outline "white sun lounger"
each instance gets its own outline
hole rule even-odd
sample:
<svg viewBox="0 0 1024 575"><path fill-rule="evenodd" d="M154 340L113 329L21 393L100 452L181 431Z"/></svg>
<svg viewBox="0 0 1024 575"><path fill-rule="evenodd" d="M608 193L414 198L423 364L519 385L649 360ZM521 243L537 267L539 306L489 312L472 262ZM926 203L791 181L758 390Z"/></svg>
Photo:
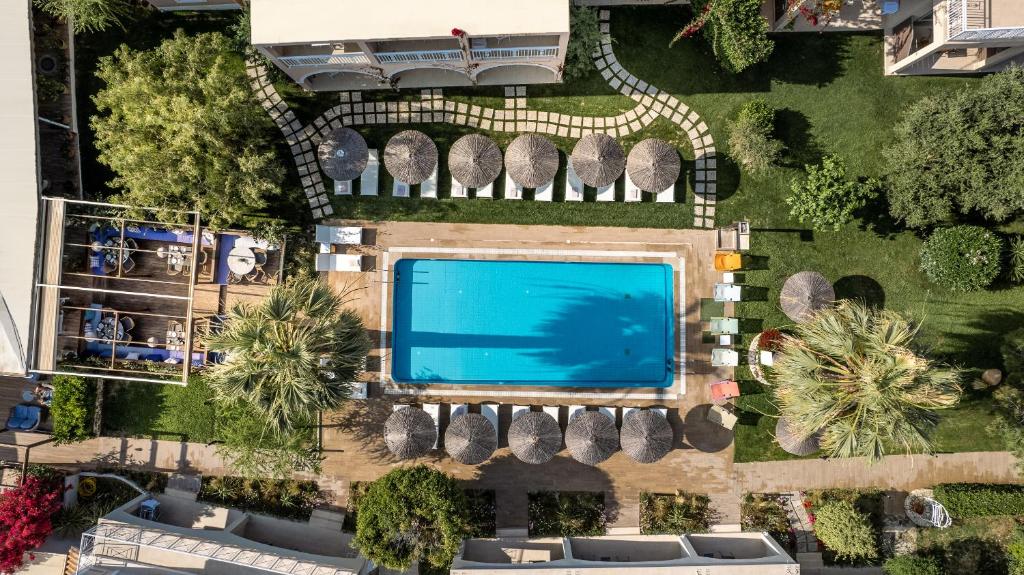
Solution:
<svg viewBox="0 0 1024 575"><path fill-rule="evenodd" d="M360 196L378 196L378 183L379 161L378 151L375 149L369 149L367 166L360 176Z"/></svg>
<svg viewBox="0 0 1024 575"><path fill-rule="evenodd" d="M569 407L568 420L571 422L574 417L579 414L586 411L586 406L580 405L573 405Z"/></svg>
<svg viewBox="0 0 1024 575"><path fill-rule="evenodd" d="M631 179L627 170L625 173L625 191L624 202L637 202L641 201L642 195L642 191Z"/></svg>
<svg viewBox="0 0 1024 575"><path fill-rule="evenodd" d="M523 198L523 188L514 182L506 170L505 180L504 198L518 200Z"/></svg>
<svg viewBox="0 0 1024 575"><path fill-rule="evenodd" d="M498 405L496 404L484 403L480 405L480 413L490 421L495 431L496 437L499 433L499 422L497 409Z"/></svg>
<svg viewBox="0 0 1024 575"><path fill-rule="evenodd" d="M315 229L315 241L325 244L352 245L359 245L362 241L363 228L356 226L331 226L317 225Z"/></svg>
<svg viewBox="0 0 1024 575"><path fill-rule="evenodd" d="M344 181L340 180L334 180L334 194L337 195L348 196L352 195L352 180L346 180Z"/></svg>
<svg viewBox="0 0 1024 575"><path fill-rule="evenodd" d="M422 408L433 420L438 439L435 440L434 448L438 448L438 443L440 436L440 404L424 404Z"/></svg>
<svg viewBox="0 0 1024 575"><path fill-rule="evenodd" d="M393 181L393 185L392 196L400 198L406 198L410 197L411 186L406 183L396 179Z"/></svg>
<svg viewBox="0 0 1024 575"><path fill-rule="evenodd" d="M514 405L512 412L512 420L514 420L520 415L527 412L531 411L531 406L527 405L523 406L524 405Z"/></svg>
<svg viewBox="0 0 1024 575"><path fill-rule="evenodd" d="M605 186L597 188L596 201L601 202L610 202L614 201L615 197L615 187L614 183Z"/></svg>
<svg viewBox="0 0 1024 575"><path fill-rule="evenodd" d="M715 348L712 350L711 363L712 366L738 366L739 356L735 350L723 348Z"/></svg>
<svg viewBox="0 0 1024 575"><path fill-rule="evenodd" d="M461 184L452 176L451 183L451 189L450 196L453 198L468 198L469 189Z"/></svg>
<svg viewBox="0 0 1024 575"><path fill-rule="evenodd" d="M728 284L716 283L714 287L714 292L713 296L715 301L722 302L736 302L741 301L741 286L734 284Z"/></svg>
<svg viewBox="0 0 1024 575"><path fill-rule="evenodd" d="M461 415L468 413L468 404L460 404L456 405L452 404L450 408L450 421Z"/></svg>
<svg viewBox="0 0 1024 575"><path fill-rule="evenodd" d="M675 184L673 184L664 190L656 194L656 203L671 203L675 201Z"/></svg>
<svg viewBox="0 0 1024 575"><path fill-rule="evenodd" d="M437 199L438 168L436 164L433 171L429 177L420 184L420 197L422 198Z"/></svg>
<svg viewBox="0 0 1024 575"><path fill-rule="evenodd" d="M355 272L362 271L362 255L348 254L321 253L317 255L316 263L315 267L316 271L335 272Z"/></svg>
<svg viewBox="0 0 1024 575"><path fill-rule="evenodd" d="M560 423L560 406L543 406L542 408L544 412L548 414L553 417L556 422Z"/></svg>
<svg viewBox="0 0 1024 575"><path fill-rule="evenodd" d="M582 201L584 198L584 183L579 178L575 172L570 158L567 163L565 189L565 201Z"/></svg>
<svg viewBox="0 0 1024 575"><path fill-rule="evenodd" d="M616 407L599 407L598 411L606 416L610 419L613 424L616 423Z"/></svg>
<svg viewBox="0 0 1024 575"><path fill-rule="evenodd" d="M480 198L493 199L493 190L494 184L492 182L481 188L476 189L475 197Z"/></svg>
<svg viewBox="0 0 1024 575"><path fill-rule="evenodd" d="M553 198L553 180L536 189L534 197L535 201L551 202Z"/></svg>

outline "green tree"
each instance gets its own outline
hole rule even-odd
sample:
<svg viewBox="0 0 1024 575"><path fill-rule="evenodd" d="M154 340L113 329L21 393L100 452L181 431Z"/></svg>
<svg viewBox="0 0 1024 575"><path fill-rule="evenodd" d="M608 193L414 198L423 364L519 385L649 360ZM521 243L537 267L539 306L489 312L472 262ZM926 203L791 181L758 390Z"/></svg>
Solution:
<svg viewBox="0 0 1024 575"><path fill-rule="evenodd" d="M927 452L932 448L928 436L938 422L936 410L955 406L960 396L960 373L939 365L913 351L912 346L917 330L896 312L870 308L860 303L843 300L835 307L818 312L809 322L795 326L795 334L784 341L773 369L773 390L781 413L796 433L808 436L821 432L821 448L832 457L865 457L877 462L890 448Z"/></svg>
<svg viewBox="0 0 1024 575"><path fill-rule="evenodd" d="M337 408L350 395L350 384L362 370L370 343L360 318L351 308L342 308L346 301L323 282L310 278L299 278L273 288L267 298L257 306L238 304L229 311L223 330L209 337L207 343L211 350L225 353L225 360L207 369L207 380L221 402L229 404L238 401L247 404L277 431L289 431L314 419L318 411Z"/></svg>
<svg viewBox="0 0 1024 575"><path fill-rule="evenodd" d="M294 471L320 473L323 457L317 449L315 439L316 419L293 421L294 429L280 430L268 424L264 416L244 402L237 402L233 405L224 406L218 411L217 432L219 440L217 451L227 462L236 473L247 478L258 479L270 478L281 479L289 478Z"/></svg>
<svg viewBox="0 0 1024 575"><path fill-rule="evenodd" d="M925 242L921 250L921 269L931 281L949 288L954 291L964 292L981 290L990 285L1001 272L1003 244L1002 239L987 229L977 226L960 225L935 230Z"/></svg>
<svg viewBox="0 0 1024 575"><path fill-rule="evenodd" d="M690 37L702 30L722 68L733 73L739 73L754 64L766 61L774 49L774 43L768 36L769 29L767 20L761 15L761 0L693 0L692 5L697 17L674 37L670 45L674 44L681 39Z"/></svg>
<svg viewBox="0 0 1024 575"><path fill-rule="evenodd" d="M107 85L93 97L99 113L91 118L100 160L117 174L111 184L122 189L116 200L129 205L160 208L165 219L178 219L183 208L197 207L212 227L222 226L238 221L245 214L267 207L267 198L278 193L284 172L269 141L274 128L251 94L240 57L231 41L219 32L188 36L181 30L152 50L138 51L123 45L111 56L101 58L97 75Z"/></svg>
<svg viewBox="0 0 1024 575"><path fill-rule="evenodd" d="M595 69L592 60L592 55L599 45L601 38L599 27L599 21L596 9L586 6L578 6L574 4L570 8L570 37L567 47L563 73L563 80L575 80L583 77Z"/></svg>
<svg viewBox="0 0 1024 575"><path fill-rule="evenodd" d="M816 520L814 526L815 536L841 559L858 560L871 560L878 557L876 539L868 517L857 510L851 502L843 500L827 501L814 509Z"/></svg>
<svg viewBox="0 0 1024 575"><path fill-rule="evenodd" d="M78 34L89 32L105 31L112 26L123 27L125 21L131 19L132 7L130 0L35 0L35 5L43 11L67 23L73 23L74 32Z"/></svg>
<svg viewBox="0 0 1024 575"><path fill-rule="evenodd" d="M764 173L776 161L784 148L783 144L772 136L774 130L775 110L764 99L755 99L750 101L741 108L736 120L729 128L729 146L733 158L751 173Z"/></svg>
<svg viewBox="0 0 1024 575"><path fill-rule="evenodd" d="M92 437L92 403L95 399L93 385L82 378L70 376L56 376L53 380L53 395L50 407L50 412L53 423L53 430L52 435L56 444L65 444L79 442Z"/></svg>
<svg viewBox="0 0 1024 575"><path fill-rule="evenodd" d="M928 556L906 555L891 557L885 563L883 568L886 575L943 575L942 567L940 563L936 558Z"/></svg>
<svg viewBox="0 0 1024 575"><path fill-rule="evenodd" d="M967 89L922 99L908 108L896 126L894 142L883 151L887 161L888 193L892 215L912 227L924 227L951 220L958 214L978 214L995 221L1004 221L1024 210L1024 119L1024 69L1014 67L1006 71L986 77Z"/></svg>
<svg viewBox="0 0 1024 575"><path fill-rule="evenodd" d="M861 182L848 179L846 166L837 155L825 157L820 166L810 165L805 166L807 177L801 180L794 180L791 186L792 194L784 200L790 207L790 215L802 223L809 223L814 230L838 230L853 219L854 213L875 197L877 184L873 182Z"/></svg>
<svg viewBox="0 0 1024 575"><path fill-rule="evenodd" d="M354 542L360 553L378 565L389 569L404 570L417 561L425 561L437 569L447 569L457 553L463 537L470 531L465 518L466 497L453 478L437 470L422 465L413 467L397 468L372 483L359 501Z"/></svg>

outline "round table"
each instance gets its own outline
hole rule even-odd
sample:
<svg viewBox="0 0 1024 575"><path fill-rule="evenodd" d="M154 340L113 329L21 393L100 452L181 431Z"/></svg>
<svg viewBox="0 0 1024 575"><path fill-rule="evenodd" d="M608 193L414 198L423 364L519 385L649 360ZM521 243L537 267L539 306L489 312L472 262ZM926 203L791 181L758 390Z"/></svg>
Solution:
<svg viewBox="0 0 1024 575"><path fill-rule="evenodd" d="M256 262L254 253L251 248L239 246L235 246L229 253L227 260L228 266L230 271L237 275L242 276L249 274L255 269Z"/></svg>
<svg viewBox="0 0 1024 575"><path fill-rule="evenodd" d="M100 338L107 341L115 340L122 340L124 337L124 331L123 326L118 322L116 325L112 317L108 317L101 321L97 331Z"/></svg>

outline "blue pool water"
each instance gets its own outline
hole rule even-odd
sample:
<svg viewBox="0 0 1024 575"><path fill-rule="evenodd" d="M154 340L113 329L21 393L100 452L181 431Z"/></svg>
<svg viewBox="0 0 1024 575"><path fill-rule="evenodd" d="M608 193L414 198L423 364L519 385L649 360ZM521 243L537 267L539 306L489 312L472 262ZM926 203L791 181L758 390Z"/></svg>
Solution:
<svg viewBox="0 0 1024 575"><path fill-rule="evenodd" d="M667 387L672 384L674 365L673 274L670 265L650 264L403 259L395 263L392 346L392 379L410 384L427 382L595 387Z"/></svg>

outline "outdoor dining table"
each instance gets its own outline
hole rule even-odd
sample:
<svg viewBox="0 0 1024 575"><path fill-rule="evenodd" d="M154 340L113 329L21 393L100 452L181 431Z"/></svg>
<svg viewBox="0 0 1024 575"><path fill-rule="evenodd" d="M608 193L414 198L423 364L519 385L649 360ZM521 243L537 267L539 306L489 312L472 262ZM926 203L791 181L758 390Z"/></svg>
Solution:
<svg viewBox="0 0 1024 575"><path fill-rule="evenodd" d="M191 252L191 248L186 246L170 245L166 253L167 267L168 273L175 274L180 273L189 269L189 259Z"/></svg>
<svg viewBox="0 0 1024 575"><path fill-rule="evenodd" d="M118 264L118 253L121 253L121 262L123 263L129 259L133 251L118 237L108 239L103 244L95 240L91 245L93 252L103 253L105 261L111 264Z"/></svg>
<svg viewBox="0 0 1024 575"><path fill-rule="evenodd" d="M122 324L115 320L114 316L105 316L97 327L97 333L100 339L105 341L122 340L124 337L125 332Z"/></svg>
<svg viewBox="0 0 1024 575"><path fill-rule="evenodd" d="M241 276L247 275L255 269L256 263L255 254L251 248L242 246L235 246L230 250L227 260L229 270L235 274Z"/></svg>

